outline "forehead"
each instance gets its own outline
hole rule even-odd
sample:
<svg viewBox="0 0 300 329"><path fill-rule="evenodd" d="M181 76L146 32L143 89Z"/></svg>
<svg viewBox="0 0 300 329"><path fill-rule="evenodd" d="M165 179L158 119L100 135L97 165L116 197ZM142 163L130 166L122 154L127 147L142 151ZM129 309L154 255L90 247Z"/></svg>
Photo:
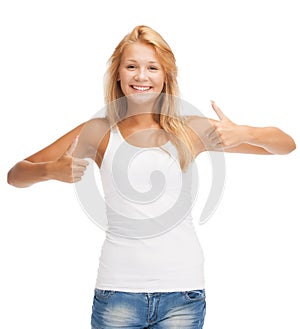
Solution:
<svg viewBox="0 0 300 329"><path fill-rule="evenodd" d="M121 61L129 61L129 60L141 62L155 62L159 63L160 62L155 50L153 46L141 43L134 43L125 47L125 48L122 55Z"/></svg>

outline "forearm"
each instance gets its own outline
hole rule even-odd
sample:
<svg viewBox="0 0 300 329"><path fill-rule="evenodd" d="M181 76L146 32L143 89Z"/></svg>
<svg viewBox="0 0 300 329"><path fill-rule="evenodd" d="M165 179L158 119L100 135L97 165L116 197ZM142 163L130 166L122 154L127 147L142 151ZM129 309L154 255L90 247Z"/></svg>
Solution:
<svg viewBox="0 0 300 329"><path fill-rule="evenodd" d="M35 163L28 161L24 160L19 162L8 172L7 179L8 184L13 186L22 188L31 186L35 183L45 181L51 179L49 175L48 166L49 168L49 162Z"/></svg>
<svg viewBox="0 0 300 329"><path fill-rule="evenodd" d="M259 127L243 126L245 133L245 142L251 145L258 146L263 148L267 151L273 154L287 154L293 151L296 147L295 143L292 137L287 134L278 128L274 127L265 127L261 128Z"/></svg>

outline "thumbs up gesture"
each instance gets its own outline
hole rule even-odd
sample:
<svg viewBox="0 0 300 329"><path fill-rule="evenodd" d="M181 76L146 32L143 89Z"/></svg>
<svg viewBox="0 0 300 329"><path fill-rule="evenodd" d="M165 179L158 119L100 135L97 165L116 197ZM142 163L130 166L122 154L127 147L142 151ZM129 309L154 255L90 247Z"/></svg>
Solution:
<svg viewBox="0 0 300 329"><path fill-rule="evenodd" d="M74 157L73 154L77 146L78 142L78 135L70 145L66 152L58 159L54 163L52 171L53 178L63 182L74 183L80 180L84 173L88 164L89 164L87 160L82 159Z"/></svg>
<svg viewBox="0 0 300 329"><path fill-rule="evenodd" d="M210 101L213 109L217 115L220 121L215 121L212 126L207 133L207 136L210 140L213 146L217 148L222 148L224 149L237 146L243 143L243 139L244 131L243 126L240 126L232 122L221 110L214 101Z"/></svg>

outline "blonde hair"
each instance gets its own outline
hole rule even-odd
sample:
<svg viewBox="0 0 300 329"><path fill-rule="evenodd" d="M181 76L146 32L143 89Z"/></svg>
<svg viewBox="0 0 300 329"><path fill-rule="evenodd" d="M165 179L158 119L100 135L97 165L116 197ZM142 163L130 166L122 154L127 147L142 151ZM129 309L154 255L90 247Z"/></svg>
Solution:
<svg viewBox="0 0 300 329"><path fill-rule="evenodd" d="M114 127L125 116L127 109L126 100L120 86L118 79L118 73L122 55L126 47L133 43L144 43L153 47L164 71L165 75L165 83L157 104L159 107L158 114L153 117L168 134L171 141L177 149L179 162L182 170L185 171L194 158L193 146L190 136L187 132L186 119L179 114L179 92L177 80L177 69L175 57L171 49L161 35L147 26L141 25L134 28L133 31L125 36L118 45L110 58L108 62L108 68L105 77L105 93L106 113L105 117L108 119L110 126Z"/></svg>

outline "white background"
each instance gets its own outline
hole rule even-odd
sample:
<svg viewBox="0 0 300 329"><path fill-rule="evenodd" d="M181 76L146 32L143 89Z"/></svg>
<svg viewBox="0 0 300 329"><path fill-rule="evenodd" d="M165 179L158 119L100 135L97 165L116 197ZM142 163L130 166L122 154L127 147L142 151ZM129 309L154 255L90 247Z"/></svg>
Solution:
<svg viewBox="0 0 300 329"><path fill-rule="evenodd" d="M0 238L1 264L0 297L1 307L0 328L89 328L93 292L104 233L88 219L78 203L73 186L51 181L23 189L17 189L6 184L6 172L18 161L41 149L75 126L88 119L103 106L103 77L107 60L122 37L138 24L147 24L162 34L176 54L179 71L179 81L183 98L198 107L205 115L216 118L208 101L213 98L228 116L237 123L260 126L275 125L286 131L299 141L299 78L300 74L299 57L299 7L297 1L237 0L183 1L78 1L72 0L32 1L9 0L1 2L0 13L1 47L1 182L1 217ZM286 156L226 155L227 175L223 198L213 217L204 225L200 226L195 222L206 258L207 315L204 329L251 329L280 328L296 329L300 327L299 310L300 278L299 259L299 150ZM208 157L203 155L197 160L203 182L201 199L205 193L210 170ZM200 200L195 210L195 217L199 217L201 206Z"/></svg>

